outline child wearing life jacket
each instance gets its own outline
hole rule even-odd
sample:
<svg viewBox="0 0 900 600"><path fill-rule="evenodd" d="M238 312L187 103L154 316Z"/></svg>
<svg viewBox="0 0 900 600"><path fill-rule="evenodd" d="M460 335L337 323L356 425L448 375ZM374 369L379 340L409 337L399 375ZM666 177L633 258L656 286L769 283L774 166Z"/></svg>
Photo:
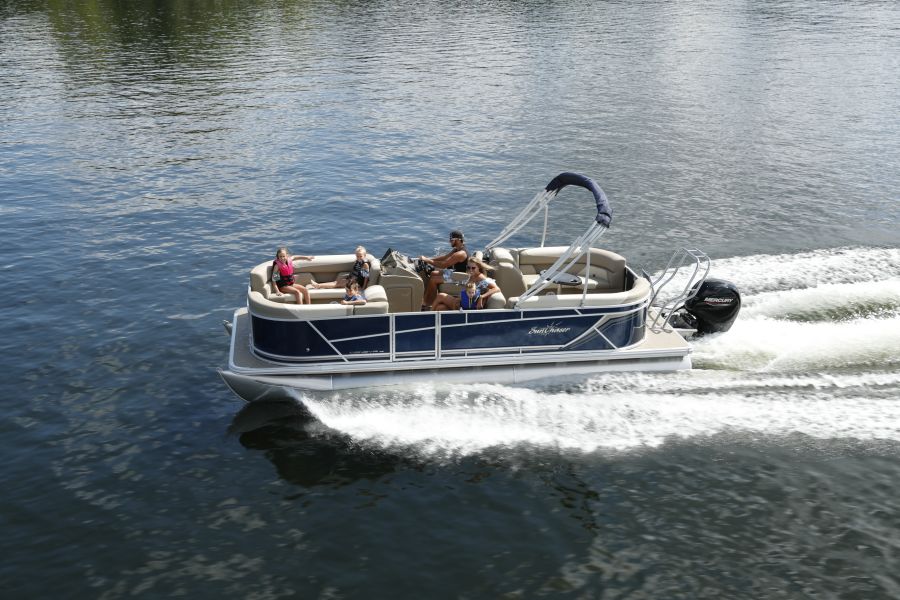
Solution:
<svg viewBox="0 0 900 600"><path fill-rule="evenodd" d="M481 295L477 285L475 282L469 282L460 297L460 310L474 310L478 309L478 303Z"/></svg>
<svg viewBox="0 0 900 600"><path fill-rule="evenodd" d="M439 293L430 309L435 311L448 310L455 310L463 308L462 304L465 298L469 310L485 307L489 298L500 290L495 281L486 276L486 272L493 268L478 259L473 257L467 261L467 270L469 277L465 284L467 288L470 283L475 286L476 294L470 306L468 303L469 299L465 290L458 296L446 293Z"/></svg>
<svg viewBox="0 0 900 600"><path fill-rule="evenodd" d="M346 284L345 291L345 295L339 304L346 305L363 305L367 302L364 296L359 292L359 285L355 280L351 280Z"/></svg>
<svg viewBox="0 0 900 600"><path fill-rule="evenodd" d="M276 258L273 262L271 278L275 288L276 294L280 296L285 293L289 293L294 295L298 304L310 304L311 302L308 289L295 281L293 262L295 260L313 260L315 256L291 255L286 247L281 247L277 249Z"/></svg>
<svg viewBox="0 0 900 600"><path fill-rule="evenodd" d="M314 289L332 289L351 281L355 280L359 285L360 289L364 289L368 286L371 266L370 262L367 258L367 252L366 248L360 245L355 250L355 261L350 273L345 276L340 277L336 280L331 282L314 282L309 285Z"/></svg>

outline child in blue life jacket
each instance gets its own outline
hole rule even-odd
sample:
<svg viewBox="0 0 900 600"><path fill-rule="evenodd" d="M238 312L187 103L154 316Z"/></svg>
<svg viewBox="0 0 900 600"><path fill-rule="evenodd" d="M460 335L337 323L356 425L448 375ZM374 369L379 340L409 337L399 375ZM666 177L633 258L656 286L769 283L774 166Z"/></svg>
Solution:
<svg viewBox="0 0 900 600"><path fill-rule="evenodd" d="M466 284L465 290L460 297L460 310L477 310L480 297L480 292L475 282L470 282Z"/></svg>
<svg viewBox="0 0 900 600"><path fill-rule="evenodd" d="M363 305L367 302L364 296L359 292L359 284L354 280L352 279L347 282L345 289L345 297L339 302L343 305Z"/></svg>

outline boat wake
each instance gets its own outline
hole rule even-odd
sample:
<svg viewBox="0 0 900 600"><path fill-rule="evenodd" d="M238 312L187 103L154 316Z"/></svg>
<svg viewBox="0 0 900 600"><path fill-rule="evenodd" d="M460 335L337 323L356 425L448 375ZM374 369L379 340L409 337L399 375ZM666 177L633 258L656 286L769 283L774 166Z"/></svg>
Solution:
<svg viewBox="0 0 900 600"><path fill-rule="evenodd" d="M361 445L438 459L458 457L495 449L533 447L577 452L624 451L659 446L667 441L725 434L751 440L761 437L803 435L813 439L900 440L900 249L857 248L774 256L765 255L713 261L711 275L736 282L744 294L744 311L730 331L694 341L693 372L605 374L578 380L550 381L524 387L465 383L304 395L298 399L327 427L342 432Z"/></svg>
<svg viewBox="0 0 900 600"><path fill-rule="evenodd" d="M702 369L729 369L755 372L800 372L808 370L837 369L871 369L894 368L900 366L900 315L892 318L858 319L842 322L799 323L769 318L752 316L736 323L727 334L699 340L694 344L693 366Z"/></svg>

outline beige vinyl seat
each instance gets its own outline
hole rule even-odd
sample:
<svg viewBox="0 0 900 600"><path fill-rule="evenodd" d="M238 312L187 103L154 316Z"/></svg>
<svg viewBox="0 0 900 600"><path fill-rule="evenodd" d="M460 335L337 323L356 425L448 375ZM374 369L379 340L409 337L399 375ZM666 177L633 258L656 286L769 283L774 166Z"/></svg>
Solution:
<svg viewBox="0 0 900 600"><path fill-rule="evenodd" d="M386 314L390 307L385 289L379 283L381 271L380 260L370 255L366 255L371 267L368 287L363 291L367 301L366 305L348 306L339 304L345 293L343 288L327 289L309 289L312 305L297 305L293 294L276 294L271 280L272 260L259 264L251 270L248 303L254 313L275 318L300 319L308 319L359 314ZM324 282L336 280L341 275L349 272L355 261L355 254L318 256L312 261L303 261L295 264L295 280L302 285L308 285L313 281Z"/></svg>
<svg viewBox="0 0 900 600"><path fill-rule="evenodd" d="M252 291L248 292L248 305L251 313L260 316L286 320L310 320L324 318L357 315L367 315L388 314L389 306L386 293L383 287L379 285L373 285L366 289L367 304L363 305L342 305L337 300L326 303L308 304L299 305L294 303L275 302L264 297L260 292Z"/></svg>
<svg viewBox="0 0 900 600"><path fill-rule="evenodd" d="M582 289L584 279L587 278L588 290L597 293L609 293L625 291L625 272L626 262L624 257L607 250L592 248L590 254L590 271L588 272L587 259L586 255L579 257L578 261L566 271L583 279L580 284L569 286L559 286L564 292L567 288L573 290ZM522 249L518 254L518 266L521 272L526 289L535 283L540 277L540 272L550 267L568 248L563 246Z"/></svg>
<svg viewBox="0 0 900 600"><path fill-rule="evenodd" d="M516 256L510 250L500 247L492 249L492 265L494 268L493 276L505 297L509 298L522 295L528 287L523 276L522 271L518 268Z"/></svg>
<svg viewBox="0 0 900 600"><path fill-rule="evenodd" d="M495 293L488 298L487 303L484 309L490 310L497 309L505 309L507 301L502 291Z"/></svg>
<svg viewBox="0 0 900 600"><path fill-rule="evenodd" d="M312 282L323 282L334 281L340 277L349 273L356 259L354 254L317 256L313 261L302 261L295 264L295 280L302 285L307 286ZM251 291L260 292L267 300L283 303L295 303L297 299L291 294L277 294L271 280L272 261L255 266L252 270L250 280ZM309 289L312 304L326 303L343 298L345 291L341 287L330 289ZM366 256L370 264L369 287L379 283L381 271L380 260L370 254Z"/></svg>
<svg viewBox="0 0 900 600"><path fill-rule="evenodd" d="M521 303L519 308L529 309L540 308L555 308L589 306L593 307L625 305L634 304L646 299L650 294L652 290L648 281L643 278L637 278L631 289L617 292L589 293L584 296L580 293L539 295L528 298ZM519 297L510 297L506 305L511 308L519 301Z"/></svg>

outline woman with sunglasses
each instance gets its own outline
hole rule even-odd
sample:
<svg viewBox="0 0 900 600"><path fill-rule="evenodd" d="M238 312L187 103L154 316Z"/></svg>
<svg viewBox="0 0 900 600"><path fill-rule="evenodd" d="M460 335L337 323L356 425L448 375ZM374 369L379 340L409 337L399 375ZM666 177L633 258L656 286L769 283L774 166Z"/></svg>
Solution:
<svg viewBox="0 0 900 600"><path fill-rule="evenodd" d="M422 309L426 311L435 300L439 286L443 281L442 269L451 268L457 272L466 272L466 264L469 254L465 244L463 232L459 230L454 230L450 232L449 240L452 247L448 253L439 256L431 257L420 256L419 261L423 264L432 268L426 271L425 289L423 299Z"/></svg>
<svg viewBox="0 0 900 600"><path fill-rule="evenodd" d="M473 282L479 295L477 302L477 308L484 308L489 298L495 293L500 292L499 288L494 280L487 277L487 271L492 268L478 259L473 257L468 259L467 264L468 279L463 283L463 287ZM461 298L445 293L439 293L432 306L432 310L457 310L460 306Z"/></svg>

